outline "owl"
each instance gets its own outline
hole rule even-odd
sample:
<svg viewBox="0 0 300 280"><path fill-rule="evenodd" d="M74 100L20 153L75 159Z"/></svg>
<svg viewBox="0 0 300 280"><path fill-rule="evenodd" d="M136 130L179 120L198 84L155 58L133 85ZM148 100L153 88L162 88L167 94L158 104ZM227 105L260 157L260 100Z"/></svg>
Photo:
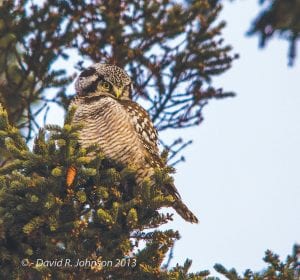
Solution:
<svg viewBox="0 0 300 280"><path fill-rule="evenodd" d="M79 142L82 147L87 147L93 144L97 144L105 156L126 166L134 166L136 169L136 180L137 184L141 184L144 179L152 177L155 169L164 167L164 164L160 157L158 146L158 134L146 110L142 108L139 104L131 100L131 93L133 89L131 78L124 70L117 66L108 64L96 63L85 70L81 72L75 84L76 96L70 106L76 106L76 110L73 118L73 124L83 123L83 127L79 133ZM171 182L169 185L164 186L163 192L174 197L174 203L172 206L180 216L190 223L198 223L198 219L188 208L182 201L177 189ZM67 184L73 183L71 178Z"/></svg>

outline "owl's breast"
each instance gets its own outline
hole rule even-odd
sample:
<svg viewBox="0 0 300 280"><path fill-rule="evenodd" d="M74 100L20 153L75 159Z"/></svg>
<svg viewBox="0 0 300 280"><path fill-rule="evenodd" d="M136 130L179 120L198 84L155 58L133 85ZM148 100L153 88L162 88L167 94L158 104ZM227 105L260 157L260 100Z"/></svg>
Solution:
<svg viewBox="0 0 300 280"><path fill-rule="evenodd" d="M125 164L130 164L141 165L145 160L144 150L141 144L138 136L134 128L127 112L121 104L115 99L108 97L103 97L91 102L83 102L79 104L75 104L77 107L73 120L74 125L75 124L83 123L83 127L79 137L80 143L83 147L87 147L93 144L97 144L105 155L110 158Z"/></svg>

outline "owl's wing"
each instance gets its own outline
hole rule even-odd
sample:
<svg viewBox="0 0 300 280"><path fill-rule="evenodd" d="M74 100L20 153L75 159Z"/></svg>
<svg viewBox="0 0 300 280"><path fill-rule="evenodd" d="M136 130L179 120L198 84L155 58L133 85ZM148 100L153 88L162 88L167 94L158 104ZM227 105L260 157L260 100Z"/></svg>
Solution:
<svg viewBox="0 0 300 280"><path fill-rule="evenodd" d="M122 100L122 104L126 109L131 118L132 123L147 153L145 156L150 165L154 168L159 167L164 167L164 163L162 161L160 156L157 141L158 143L158 134L146 110L136 103L130 100ZM178 199L180 199L180 195L174 184L171 183L165 186L165 188L169 194L171 194Z"/></svg>
<svg viewBox="0 0 300 280"><path fill-rule="evenodd" d="M162 167L163 164L160 158L158 146L158 134L146 110L137 103L130 100L122 100L121 103L124 107L130 116L133 125L144 147L149 154L148 159L153 167Z"/></svg>

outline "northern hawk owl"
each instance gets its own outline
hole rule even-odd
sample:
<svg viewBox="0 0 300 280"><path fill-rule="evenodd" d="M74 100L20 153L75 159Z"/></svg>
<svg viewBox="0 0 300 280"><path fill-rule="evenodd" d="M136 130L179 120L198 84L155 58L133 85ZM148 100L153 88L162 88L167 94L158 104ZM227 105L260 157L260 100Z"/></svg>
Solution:
<svg viewBox="0 0 300 280"><path fill-rule="evenodd" d="M73 120L74 124L83 123L83 127L80 131L79 142L81 146L86 147L92 144L97 144L106 157L110 158L126 166L133 166L137 169L136 174L136 181L139 185L146 178L151 178L154 173L155 168L159 168L164 166L159 154L158 145L158 137L157 132L147 112L137 103L131 100L132 83L131 79L125 71L117 66L108 64L96 63L80 73L75 85L77 95L74 99L71 104L77 107ZM174 203L172 207L187 221L193 223L197 223L198 219L187 207L182 201L176 187L172 184L165 186L163 192L174 196Z"/></svg>

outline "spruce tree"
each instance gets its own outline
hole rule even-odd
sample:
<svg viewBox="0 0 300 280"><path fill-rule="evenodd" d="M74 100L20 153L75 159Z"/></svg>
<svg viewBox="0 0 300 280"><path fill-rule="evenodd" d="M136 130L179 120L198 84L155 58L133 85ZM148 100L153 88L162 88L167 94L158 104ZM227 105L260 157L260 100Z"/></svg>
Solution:
<svg viewBox="0 0 300 280"><path fill-rule="evenodd" d="M172 197L163 195L159 188L172 178L173 168L167 167L154 173L155 187L150 187L150 181L146 180L138 186L134 179L136 170L129 166L123 166L99 153L93 159L87 155L101 147L81 148L78 142L78 131L81 127L71 125L75 108L71 108L65 118L64 126L48 125L42 128L36 118L46 113L53 102L66 109L72 96L65 93L67 88L76 75L68 75L59 63L62 59L70 61L70 54L76 52L74 68L81 69L84 61L113 63L125 68L136 83L134 99L146 106L159 131L176 129L197 125L202 121L202 109L209 99L231 97L233 93L224 91L212 85L213 76L221 74L230 68L235 56L231 54L231 46L224 45L220 35L225 24L216 20L222 8L216 1L202 0L177 1L163 0L152 1L122 0L111 1L55 0L41 2L24 1L2 1L0 7L0 126L0 279L215 279L206 271L190 273L191 260L171 268L163 265L169 251L180 237L179 233L171 229L162 231L158 227L173 219L172 215L159 213L159 209L172 205ZM278 266L274 255L269 254L271 280L296 270L295 261ZM167 161L188 144L175 139L173 144L165 144L169 151L162 152L162 158ZM77 174L75 183L69 188L66 183L66 171L71 166L76 167ZM235 272L216 265L217 270L230 279L239 279ZM32 149L29 143L33 138L34 142Z"/></svg>
<svg viewBox="0 0 300 280"><path fill-rule="evenodd" d="M263 9L262 9L257 17L254 21L248 33L251 35L257 34L260 38L260 46L264 47L269 40L275 36L287 40L289 44L289 49L288 53L289 65L293 65L296 57L297 51L297 42L299 42L300 36L300 16L299 18L300 2L297 0L282 1L280 0L271 0L267 1L263 0L260 0L260 4L265 4Z"/></svg>
<svg viewBox="0 0 300 280"><path fill-rule="evenodd" d="M150 181L146 180L142 185L136 185L134 180L135 170L111 161L99 153L92 159L86 155L98 147L91 147L87 149L80 148L77 139L79 127L70 125L75 108L70 109L63 127L49 125L39 131L31 151L17 129L9 124L7 113L1 106L0 111L0 140L10 155L10 161L0 169L0 278L7 279L203 279L209 272L187 273L191 263L188 259L184 265L166 271L161 268L165 255L179 237L179 233L173 230L160 231L156 228L172 219L171 214L159 214L158 209L164 206L170 206L173 200L172 196L164 196L160 191L160 186L172 179L168 174L172 169L158 170L155 176L156 188L150 187ZM78 174L76 184L72 187L66 187L66 171L69 166L76 166ZM142 242L146 243L143 247L139 246Z"/></svg>
<svg viewBox="0 0 300 280"><path fill-rule="evenodd" d="M202 122L202 109L209 99L233 96L233 92L225 92L221 89L212 85L212 77L223 73L230 68L234 57L231 52L231 47L224 44L220 35L225 24L217 19L221 9L220 5L208 0L182 1L159 0L154 1L120 0L112 1L55 0L51 1L5 1L0 7L0 81L1 102L8 111L9 119L29 139L33 137L39 125L36 121L37 115L44 114L51 103L58 104L66 109L71 98L66 93L66 88L74 78L73 74L69 76L59 62L70 59L71 54L76 68L81 69L83 62L109 62L126 69L135 83L134 100L141 101L148 110L159 131L169 129L193 126Z"/></svg>
<svg viewBox="0 0 300 280"><path fill-rule="evenodd" d="M265 256L263 259L267 266L267 267L259 272L255 272L248 268L241 277L234 268L229 270L220 264L217 264L214 266L215 270L228 279L233 280L300 280L300 245L294 245L293 249L291 254L287 256L285 261L280 260L280 257L276 254L269 250L265 251Z"/></svg>
<svg viewBox="0 0 300 280"><path fill-rule="evenodd" d="M225 23L216 21L222 6L208 0L175 2L169 0L149 1L124 0L120 1L39 1L4 1L0 7L0 100L2 104L0 111L1 168L0 173L0 277L8 279L206 279L209 272L188 273L191 260L172 268L162 266L168 252L178 238L180 233L171 229L163 231L157 228L173 219L171 214L162 214L157 210L171 205L174 198L161 194L161 185L172 179L173 168L169 167L155 171L155 187L150 187L150 178L138 185L134 182L135 170L129 166L122 166L98 153L96 158L86 156L98 147L81 148L78 142L78 127L72 126L71 122L75 107L69 110L63 126L47 125L41 129L37 119L40 114L46 114L51 103L57 103L66 109L72 96L66 95L66 89L75 76L68 75L58 62L63 59L68 60L70 53L76 51L74 68L82 69L83 61L113 63L125 68L135 82L134 99L143 103L159 130L182 128L199 124L202 119L201 111L209 99L233 96L232 92L225 92L211 85L212 76L225 72L230 67L234 57L231 53L231 47L224 45L220 35ZM66 172L69 166L76 167L77 173L75 184L68 188L66 182ZM176 140L169 148L171 158L187 144ZM166 162L169 154L163 151L162 157ZM89 262L76 267L77 260ZM28 142L34 138L33 149L29 148Z"/></svg>

